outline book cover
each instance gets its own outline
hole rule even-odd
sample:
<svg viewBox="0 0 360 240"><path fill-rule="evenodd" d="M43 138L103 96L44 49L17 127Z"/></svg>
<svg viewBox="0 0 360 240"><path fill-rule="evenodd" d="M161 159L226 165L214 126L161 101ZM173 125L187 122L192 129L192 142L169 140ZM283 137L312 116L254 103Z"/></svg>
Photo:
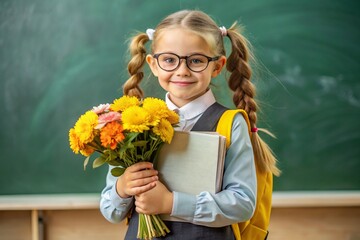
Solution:
<svg viewBox="0 0 360 240"><path fill-rule="evenodd" d="M193 194L196 195L203 191L208 191L215 194L221 190L225 156L226 150L225 141L224 137L215 132L186 132L176 131L172 140L171 144L167 144L163 145L155 162L154 166L159 172L160 181L166 185L169 190ZM161 217L165 220L171 220L182 221L169 216L164 215Z"/></svg>

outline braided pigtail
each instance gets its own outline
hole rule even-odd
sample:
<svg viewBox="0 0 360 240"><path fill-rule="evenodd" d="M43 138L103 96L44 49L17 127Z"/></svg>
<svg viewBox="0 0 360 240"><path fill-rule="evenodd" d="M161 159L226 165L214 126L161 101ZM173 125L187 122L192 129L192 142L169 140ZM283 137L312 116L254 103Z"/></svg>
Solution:
<svg viewBox="0 0 360 240"><path fill-rule="evenodd" d="M142 69L145 62L146 56L146 51L145 44L149 39L148 35L144 33L141 33L132 38L130 45L130 49L131 59L128 64L128 70L130 77L123 86L123 91L124 95L135 96L139 98L143 98L144 94L140 87L140 83L144 76L144 73Z"/></svg>
<svg viewBox="0 0 360 240"><path fill-rule="evenodd" d="M231 73L228 79L228 85L233 92L233 102L238 109L244 109L248 114L252 131L251 138L254 154L256 164L260 171L265 172L271 172L276 176L280 175L280 171L276 165L277 160L269 146L261 139L257 132L256 124L257 122L257 114L258 106L255 100L255 95L256 93L254 84L250 81L251 79L252 71L249 62L253 57L249 49L249 43L238 31L236 23L235 23L226 31L231 43L232 50L227 62L226 68ZM264 129L260 129L261 131L273 136L270 132Z"/></svg>

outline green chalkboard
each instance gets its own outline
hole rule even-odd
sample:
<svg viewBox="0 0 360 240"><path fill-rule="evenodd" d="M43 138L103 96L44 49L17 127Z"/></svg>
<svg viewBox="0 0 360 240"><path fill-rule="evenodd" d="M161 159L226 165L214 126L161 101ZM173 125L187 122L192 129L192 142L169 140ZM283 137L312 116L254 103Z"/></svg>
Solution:
<svg viewBox="0 0 360 240"><path fill-rule="evenodd" d="M0 129L0 194L65 193L100 192L105 183L106 168L83 171L83 158L72 153L68 145L68 131L83 112L100 103L110 102L121 95L121 86L127 78L126 65L128 59L127 40L134 31L156 26L160 19L172 12L186 8L203 10L211 15L220 25L229 26L236 20L245 26L245 34L252 43L261 68L255 79L262 108L259 126L269 128L277 137L276 141L270 139L269 143L278 157L283 174L275 180L275 190L360 190L360 80L360 1L310 0L299 1L277 0L212 1L204 0L193 1L131 0L46 0L2 0L0 4L0 105L1 112ZM215 81L214 91L220 102L232 108L224 76L220 76ZM144 79L144 87L147 95L163 98L164 93L158 86L155 78Z"/></svg>

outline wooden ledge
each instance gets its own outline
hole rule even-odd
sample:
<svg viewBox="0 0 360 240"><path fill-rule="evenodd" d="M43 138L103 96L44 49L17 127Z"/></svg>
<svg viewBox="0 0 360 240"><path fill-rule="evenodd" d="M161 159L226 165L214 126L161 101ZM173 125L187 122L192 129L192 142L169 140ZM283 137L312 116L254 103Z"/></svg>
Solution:
<svg viewBox="0 0 360 240"><path fill-rule="evenodd" d="M0 195L0 210L50 210L93 209L99 209L100 193L95 193L93 194L56 194L22 195ZM272 204L273 208L320 207L349 207L360 206L360 191L297 191L291 192L285 191L287 192L273 192L273 200Z"/></svg>
<svg viewBox="0 0 360 240"><path fill-rule="evenodd" d="M273 200L272 204L273 208L294 207L349 207L360 206L360 191L296 191L292 192L273 192Z"/></svg>
<svg viewBox="0 0 360 240"><path fill-rule="evenodd" d="M45 194L23 195L0 195L0 210L58 210L84 209L94 209L99 208L100 194Z"/></svg>

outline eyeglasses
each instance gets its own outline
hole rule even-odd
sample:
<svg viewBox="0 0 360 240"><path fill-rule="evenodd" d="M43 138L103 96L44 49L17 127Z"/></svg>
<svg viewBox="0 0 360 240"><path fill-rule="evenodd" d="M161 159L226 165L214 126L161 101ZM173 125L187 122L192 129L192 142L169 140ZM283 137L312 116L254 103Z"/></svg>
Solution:
<svg viewBox="0 0 360 240"><path fill-rule="evenodd" d="M195 54L188 56L178 56L177 54L171 53L159 53L152 56L156 59L157 59L157 62L160 68L165 71L170 72L175 70L179 67L181 63L181 59L185 59L186 63L186 65L191 71L196 72L201 72L205 70L208 66L209 62L219 60L220 56L213 57L209 57L205 55L201 54Z"/></svg>

